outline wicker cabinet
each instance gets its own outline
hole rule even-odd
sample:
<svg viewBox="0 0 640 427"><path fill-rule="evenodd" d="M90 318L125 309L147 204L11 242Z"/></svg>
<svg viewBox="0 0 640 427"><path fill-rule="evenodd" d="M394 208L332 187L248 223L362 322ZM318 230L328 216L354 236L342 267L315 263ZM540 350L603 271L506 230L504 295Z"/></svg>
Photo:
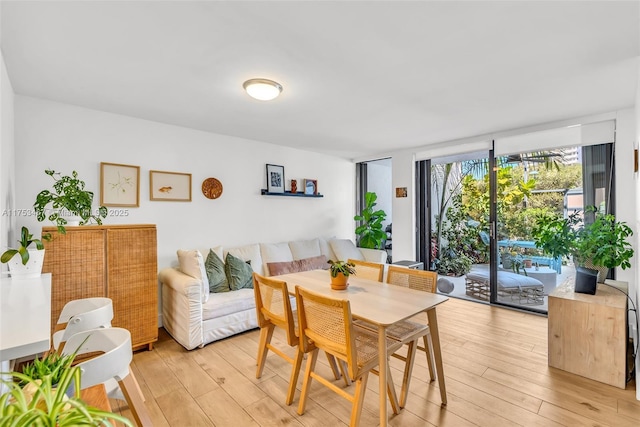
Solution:
<svg viewBox="0 0 640 427"><path fill-rule="evenodd" d="M93 297L108 297L113 300L114 310L113 326L125 328L131 332L133 348L145 346L151 349L158 336L157 246L155 225L112 225L110 226L94 226L66 227L66 235L58 234L56 227L43 227L42 233L51 233L53 237L52 241L44 242L46 248L43 272L52 272L51 303L52 329L65 303L74 299Z"/></svg>

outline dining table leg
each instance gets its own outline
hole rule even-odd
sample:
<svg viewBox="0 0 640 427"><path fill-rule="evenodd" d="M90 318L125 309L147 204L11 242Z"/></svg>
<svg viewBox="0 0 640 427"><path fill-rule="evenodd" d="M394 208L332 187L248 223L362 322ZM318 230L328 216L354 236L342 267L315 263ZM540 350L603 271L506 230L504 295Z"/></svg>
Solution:
<svg viewBox="0 0 640 427"><path fill-rule="evenodd" d="M381 325L378 328L378 339L379 361L379 394L380 404L379 402L380 410L380 427L386 427L388 422L387 401L387 384L388 380L387 376L389 361L387 355L386 327Z"/></svg>
<svg viewBox="0 0 640 427"><path fill-rule="evenodd" d="M428 320L431 336L433 350L439 387L440 388L441 400L443 405L447 405L447 400L445 382L442 359L441 349L436 312L436 308L434 307L427 311Z"/></svg>

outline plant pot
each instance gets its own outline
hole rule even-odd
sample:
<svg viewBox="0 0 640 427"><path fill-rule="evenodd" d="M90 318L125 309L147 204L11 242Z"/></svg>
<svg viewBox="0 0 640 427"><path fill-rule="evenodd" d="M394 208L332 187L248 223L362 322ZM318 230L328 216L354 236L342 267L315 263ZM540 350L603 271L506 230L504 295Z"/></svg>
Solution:
<svg viewBox="0 0 640 427"><path fill-rule="evenodd" d="M600 266L595 266L592 262L591 260L585 260L583 267L591 269L599 271L598 272L597 283L604 283L605 280L608 274L608 270L610 270L606 267Z"/></svg>
<svg viewBox="0 0 640 427"><path fill-rule="evenodd" d="M8 264L11 277L16 278L36 278L41 276L44 258L45 250L28 249L29 255L29 260L26 265L23 265L21 257L17 254L6 264Z"/></svg>
<svg viewBox="0 0 640 427"><path fill-rule="evenodd" d="M336 290L345 290L348 286L348 277L341 273L338 273L336 277L331 277L331 289Z"/></svg>

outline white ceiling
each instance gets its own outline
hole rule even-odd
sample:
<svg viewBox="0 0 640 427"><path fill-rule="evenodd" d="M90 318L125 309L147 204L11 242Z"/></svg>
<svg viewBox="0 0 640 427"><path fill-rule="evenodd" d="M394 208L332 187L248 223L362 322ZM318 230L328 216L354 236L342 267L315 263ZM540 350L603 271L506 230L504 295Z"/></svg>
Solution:
<svg viewBox="0 0 640 427"><path fill-rule="evenodd" d="M7 68L16 93L212 132L353 158L585 115L607 112L634 106L640 53L639 2L521 2L436 2L362 1L344 2L202 1L21 2L2 1L1 42ZM251 99L242 89L243 80L256 77L273 78L285 87L276 101L262 102Z"/></svg>

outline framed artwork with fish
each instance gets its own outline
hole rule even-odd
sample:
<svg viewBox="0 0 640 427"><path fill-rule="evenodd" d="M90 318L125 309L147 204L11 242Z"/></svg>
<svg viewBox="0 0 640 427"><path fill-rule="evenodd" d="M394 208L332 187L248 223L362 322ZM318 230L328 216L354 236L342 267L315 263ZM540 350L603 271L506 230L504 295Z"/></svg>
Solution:
<svg viewBox="0 0 640 427"><path fill-rule="evenodd" d="M187 173L150 170L150 200L155 201L191 201L192 197L191 190L191 181L192 175Z"/></svg>
<svg viewBox="0 0 640 427"><path fill-rule="evenodd" d="M100 205L111 207L139 207L139 185L140 167L138 166L100 162L100 186L101 190L100 197Z"/></svg>

